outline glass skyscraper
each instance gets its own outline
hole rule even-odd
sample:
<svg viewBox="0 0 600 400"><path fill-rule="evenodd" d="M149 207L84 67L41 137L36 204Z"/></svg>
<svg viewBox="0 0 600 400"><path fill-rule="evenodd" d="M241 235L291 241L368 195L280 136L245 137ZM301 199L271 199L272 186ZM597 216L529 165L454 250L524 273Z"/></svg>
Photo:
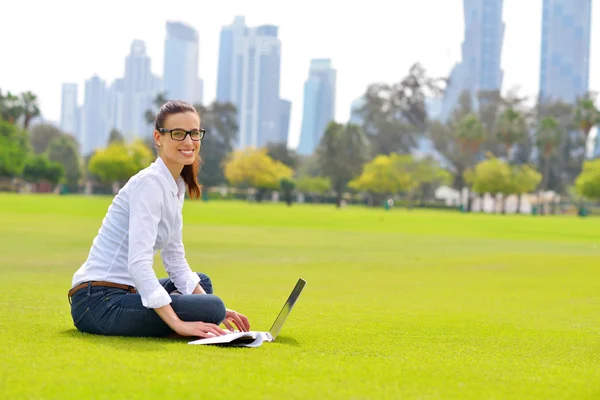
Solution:
<svg viewBox="0 0 600 400"><path fill-rule="evenodd" d="M543 0L541 52L540 79L540 98L547 101L558 100L568 103L573 103L588 91L590 54L591 11L591 0Z"/></svg>
<svg viewBox="0 0 600 400"><path fill-rule="evenodd" d="M502 20L503 0L463 0L463 6L465 30L464 40L461 47L462 60L456 64L450 75L450 82L447 89L439 118L445 120L451 116L458 103L461 93L469 91L475 99L477 92L484 90L500 90L502 86L503 74L501 67L501 59L504 37L505 25Z"/></svg>

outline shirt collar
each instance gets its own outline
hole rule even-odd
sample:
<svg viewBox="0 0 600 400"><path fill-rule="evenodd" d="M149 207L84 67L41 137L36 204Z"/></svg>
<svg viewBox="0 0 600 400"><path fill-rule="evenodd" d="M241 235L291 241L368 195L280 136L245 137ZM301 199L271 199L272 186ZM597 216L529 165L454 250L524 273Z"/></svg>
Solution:
<svg viewBox="0 0 600 400"><path fill-rule="evenodd" d="M165 177L168 183L169 189L173 194L180 196L185 190L185 183L181 177L177 177L177 181L174 180L172 175L168 168L164 162L161 157L157 157L156 161L153 164L158 171Z"/></svg>

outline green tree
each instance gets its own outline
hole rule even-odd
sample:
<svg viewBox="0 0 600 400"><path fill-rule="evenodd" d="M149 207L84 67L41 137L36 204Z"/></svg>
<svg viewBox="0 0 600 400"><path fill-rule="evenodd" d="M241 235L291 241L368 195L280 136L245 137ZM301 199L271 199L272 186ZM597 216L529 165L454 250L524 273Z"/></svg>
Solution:
<svg viewBox="0 0 600 400"><path fill-rule="evenodd" d="M53 139L50 143L46 152L49 160L51 161L60 163L64 167L65 175L65 183L70 186L75 187L78 185L83 175L83 169L82 160L78 150L77 144L74 138L70 135L62 134L59 138Z"/></svg>
<svg viewBox="0 0 600 400"><path fill-rule="evenodd" d="M583 134L586 144L589 138L589 134L592 128L600 123L600 112L595 104L595 95L591 93L585 94L585 96L578 100L575 110L575 115L574 117L576 125Z"/></svg>
<svg viewBox="0 0 600 400"><path fill-rule="evenodd" d="M332 184L332 188L336 193L337 196L336 203L337 208L341 206L342 195L349 181L360 174L364 164L369 160L370 154L369 142L361 128L357 125L352 124L344 125L332 122L327 127L316 150L316 154L320 170L322 171L323 176L330 178Z"/></svg>
<svg viewBox="0 0 600 400"><path fill-rule="evenodd" d="M202 142L200 154L202 159L202 162L198 177L200 183L205 187L214 187L223 184L227 182L224 172L223 163L225 162L227 155L233 151L238 132L237 114L236 107L230 103L213 102L210 106L206 107L199 105L195 106L200 115L202 128L206 129L206 135Z"/></svg>
<svg viewBox="0 0 600 400"><path fill-rule="evenodd" d="M31 146L26 132L14 125L0 118L0 177L7 178L14 178L20 176L23 170L25 162L31 150Z"/></svg>
<svg viewBox="0 0 600 400"><path fill-rule="evenodd" d="M156 95L152 102L152 107L144 112L144 117L145 121L149 124L153 125L155 121L156 115L158 111L164 104L168 102L167 93L165 92L161 92Z"/></svg>
<svg viewBox="0 0 600 400"><path fill-rule="evenodd" d="M235 151L229 154L224 163L224 170L226 178L232 185L239 186L248 186L257 190L257 201L261 201L267 190L278 190L280 187L280 183L283 178L291 178L293 174L293 170L279 161L276 161L269 157L265 148L258 149L250 148Z"/></svg>
<svg viewBox="0 0 600 400"><path fill-rule="evenodd" d="M290 178L286 177L285 177L280 180L280 187L284 194L284 197L288 206L292 206L292 196L296 185L294 180Z"/></svg>
<svg viewBox="0 0 600 400"><path fill-rule="evenodd" d="M543 177L543 190L547 191L549 186L551 161L563 141L563 133L557 119L551 116L546 116L541 119L539 123L536 135L536 144L540 154L543 159L544 170Z"/></svg>
<svg viewBox="0 0 600 400"><path fill-rule="evenodd" d="M596 159L594 160L584 162L582 171L575 181L575 189L578 194L590 200L600 200L600 159Z"/></svg>
<svg viewBox="0 0 600 400"><path fill-rule="evenodd" d="M36 117L40 116L40 111L37 96L28 90L27 92L21 93L20 98L21 110L24 118L23 123L23 129L28 130L31 120Z"/></svg>
<svg viewBox="0 0 600 400"><path fill-rule="evenodd" d="M296 182L296 188L301 192L309 194L314 197L318 198L321 197L331 189L331 181L329 178L318 176L313 176L303 175L298 178Z"/></svg>
<svg viewBox="0 0 600 400"><path fill-rule="evenodd" d="M44 123L34 126L29 132L30 141L33 148L35 154L41 154L47 151L49 146L50 142L61 137L64 133L59 129L53 125Z"/></svg>
<svg viewBox="0 0 600 400"><path fill-rule="evenodd" d="M526 120L522 113L512 107L508 107L499 117L497 135L500 142L504 145L506 157L510 162L511 151L515 145L523 142L528 136L528 129Z"/></svg>
<svg viewBox="0 0 600 400"><path fill-rule="evenodd" d="M46 181L52 185L58 184L63 178L65 173L64 168L60 163L51 161L44 155L32 155L26 160L23 171L23 178L28 182L38 184L41 182Z"/></svg>
<svg viewBox="0 0 600 400"><path fill-rule="evenodd" d="M138 140L128 146L118 143L113 143L104 149L96 151L89 161L88 168L91 174L98 177L103 183L114 183L114 193L119 185L123 183L144 168L150 165L152 161L152 152L144 143Z"/></svg>
<svg viewBox="0 0 600 400"><path fill-rule="evenodd" d="M542 175L533 166L526 164L522 164L520 165L515 165L511 166L511 172L510 185L505 191L507 195L513 194L518 196L517 212L519 212L521 208L522 195L528 193L534 192L542 180ZM504 203L503 210L506 208Z"/></svg>
<svg viewBox="0 0 600 400"><path fill-rule="evenodd" d="M0 89L0 118L6 121L11 124L16 124L24 113L24 111L19 97L15 95L8 91L6 95L2 94L2 92Z"/></svg>
<svg viewBox="0 0 600 400"><path fill-rule="evenodd" d="M472 186L472 190L476 193L482 196L488 193L494 198L499 194L504 194L511 190L512 180L512 172L510 166L502 160L492 156L490 158L482 161L475 165L474 168L465 171L465 180L470 182ZM496 208L494 203L494 210Z"/></svg>
<svg viewBox="0 0 600 400"><path fill-rule="evenodd" d="M124 137L121 132L118 129L114 128L110 130L108 141L107 145L108 144L109 145L116 142L119 143L125 143L125 141Z"/></svg>
<svg viewBox="0 0 600 400"><path fill-rule="evenodd" d="M295 170L298 165L298 157L296 153L292 150L287 147L287 143L268 143L266 147L268 155L275 160L279 161L286 165Z"/></svg>
<svg viewBox="0 0 600 400"><path fill-rule="evenodd" d="M361 174L348 183L348 187L360 191L365 191L380 200L382 196L375 195L381 195L385 196L394 195L402 191L410 190L413 181L410 173L405 166L406 160L412 157L408 155L400 155L393 153L389 155L379 155L369 162L365 164Z"/></svg>

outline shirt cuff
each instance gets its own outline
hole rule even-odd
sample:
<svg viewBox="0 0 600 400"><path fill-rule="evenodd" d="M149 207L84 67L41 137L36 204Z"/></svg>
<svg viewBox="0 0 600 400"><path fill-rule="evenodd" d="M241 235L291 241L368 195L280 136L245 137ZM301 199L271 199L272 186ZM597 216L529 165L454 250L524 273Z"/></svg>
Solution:
<svg viewBox="0 0 600 400"><path fill-rule="evenodd" d="M188 278L186 282L186 293L181 293L184 294L192 294L200 280L200 279L199 275L190 271L188 275Z"/></svg>
<svg viewBox="0 0 600 400"><path fill-rule="evenodd" d="M164 288L164 287L159 285L151 294L146 297L141 296L142 304L147 308L153 309L162 307L169 304L173 301L170 296Z"/></svg>

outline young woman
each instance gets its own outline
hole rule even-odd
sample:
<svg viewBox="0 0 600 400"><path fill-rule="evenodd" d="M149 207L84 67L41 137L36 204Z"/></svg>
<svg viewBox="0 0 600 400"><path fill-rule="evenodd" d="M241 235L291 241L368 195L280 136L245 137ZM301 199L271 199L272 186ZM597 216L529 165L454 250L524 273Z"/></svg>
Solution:
<svg viewBox="0 0 600 400"><path fill-rule="evenodd" d="M222 323L231 331L233 322L241 332L250 330L246 316L225 308L223 301L214 295L210 278L203 274L192 272L186 259L182 239L182 209L186 188L190 198L197 199L200 194L200 188L196 178L199 166L199 151L204 132L200 127L200 116L190 104L180 101L170 101L161 107L155 121L154 139L159 155L152 164L132 177L113 199L85 262L73 276L69 297L72 318L77 329L83 332L107 335L160 337L176 334L183 336L210 337L226 333L218 326ZM159 250L169 278L158 279L153 269L153 256Z"/></svg>

